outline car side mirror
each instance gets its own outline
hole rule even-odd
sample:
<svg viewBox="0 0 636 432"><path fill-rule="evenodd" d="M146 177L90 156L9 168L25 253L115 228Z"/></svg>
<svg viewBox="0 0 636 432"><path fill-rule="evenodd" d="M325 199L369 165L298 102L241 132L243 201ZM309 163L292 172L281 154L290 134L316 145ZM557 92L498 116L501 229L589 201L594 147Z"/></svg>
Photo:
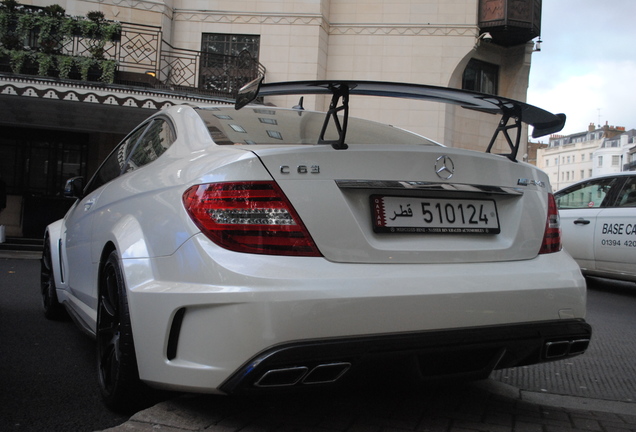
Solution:
<svg viewBox="0 0 636 432"><path fill-rule="evenodd" d="M64 189L63 196L67 198L82 198L83 194L84 184L84 177L74 177L67 180Z"/></svg>

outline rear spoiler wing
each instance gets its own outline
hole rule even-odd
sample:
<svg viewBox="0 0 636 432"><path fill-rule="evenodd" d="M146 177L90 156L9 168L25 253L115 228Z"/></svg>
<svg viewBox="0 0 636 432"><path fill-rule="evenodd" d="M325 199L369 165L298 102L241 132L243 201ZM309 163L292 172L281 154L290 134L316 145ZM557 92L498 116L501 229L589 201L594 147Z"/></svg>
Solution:
<svg viewBox="0 0 636 432"><path fill-rule="evenodd" d="M319 144L330 144L336 149L347 149L345 141L349 107L349 96L354 95L361 95L413 99L458 105L464 108L503 116L502 117L485 152L490 152L498 136L502 133L510 148L510 153L503 155L514 161L519 150L522 122L534 127L532 137L536 138L563 130L566 118L565 114L554 114L534 106L508 98L464 90L425 85L374 81L303 81L272 83L264 84L262 76L240 88L236 100L235 109L240 109L253 101L258 97L288 95L331 94L332 98L319 139ZM333 121L339 136L337 140L325 140L324 135L330 121ZM509 133L510 129L517 129L514 143ZM337 115L342 111L342 123Z"/></svg>

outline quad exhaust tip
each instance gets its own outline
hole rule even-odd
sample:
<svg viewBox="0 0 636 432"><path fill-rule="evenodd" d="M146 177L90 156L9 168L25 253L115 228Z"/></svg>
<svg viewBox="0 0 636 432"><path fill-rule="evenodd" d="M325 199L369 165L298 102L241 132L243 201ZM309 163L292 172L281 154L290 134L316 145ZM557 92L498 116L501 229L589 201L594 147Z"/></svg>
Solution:
<svg viewBox="0 0 636 432"><path fill-rule="evenodd" d="M590 339L578 339L576 340L572 340L549 342L545 344L544 354L546 359L555 359L568 356L572 356L581 354L585 352L589 345Z"/></svg>
<svg viewBox="0 0 636 432"><path fill-rule="evenodd" d="M280 387L293 386L297 384L309 385L316 384L326 384L333 383L340 379L351 367L351 363L347 362L337 362L335 363L323 364L310 368L306 366L298 366L268 370L253 384L257 387Z"/></svg>
<svg viewBox="0 0 636 432"><path fill-rule="evenodd" d="M328 384L336 382L340 379L348 372L351 367L351 363L347 362L336 362L332 363L321 364L312 367L308 366L296 366L267 370L254 384L255 387L263 388L282 387L287 387L297 385L305 385ZM577 339L573 340L567 340L546 342L544 345L544 359L550 360L583 354L587 349L589 345L590 339Z"/></svg>

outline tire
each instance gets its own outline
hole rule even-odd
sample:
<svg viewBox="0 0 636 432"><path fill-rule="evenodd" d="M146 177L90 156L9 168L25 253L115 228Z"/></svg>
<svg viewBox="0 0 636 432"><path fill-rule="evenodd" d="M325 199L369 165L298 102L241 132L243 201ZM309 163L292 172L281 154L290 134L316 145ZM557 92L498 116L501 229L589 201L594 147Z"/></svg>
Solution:
<svg viewBox="0 0 636 432"><path fill-rule="evenodd" d="M60 321L65 320L68 316L63 306L59 303L56 291L56 287L53 269L51 253L50 240L48 236L45 239L43 253L41 260L41 276L40 280L42 300L42 304L45 317L50 320Z"/></svg>
<svg viewBox="0 0 636 432"><path fill-rule="evenodd" d="M100 391L105 404L114 411L129 414L146 407L152 402L150 389L141 382L139 377L125 284L120 266L118 253L114 250L108 257L105 263L100 276L96 334L97 346L97 359L98 379Z"/></svg>

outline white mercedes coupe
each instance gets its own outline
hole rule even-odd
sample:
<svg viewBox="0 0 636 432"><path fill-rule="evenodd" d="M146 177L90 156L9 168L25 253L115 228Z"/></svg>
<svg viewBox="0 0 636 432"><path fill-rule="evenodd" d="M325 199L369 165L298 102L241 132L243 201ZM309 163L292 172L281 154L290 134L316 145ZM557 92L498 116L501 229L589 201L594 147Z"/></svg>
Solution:
<svg viewBox="0 0 636 432"><path fill-rule="evenodd" d="M112 152L89 181L69 179L64 194L77 200L64 218L47 227L42 264L42 292L45 316L54 320L66 312L96 340L99 386L107 406L121 410L137 404L152 389L225 394L238 394L307 389L376 379L398 370L415 381L437 378L482 378L499 369L567 358L587 350L592 328L585 322L586 284L576 263L561 247L559 215L547 176L535 167L517 159L523 122L533 126L534 137L561 130L566 117L503 97L422 85L363 81L312 81L263 84L259 79L242 88L234 106L195 107L182 105L159 111L130 133ZM350 97L392 97L441 102L502 116L484 153L443 146L423 137L392 126L349 117ZM328 113L279 108L254 102L276 95L326 95L331 101ZM510 153L493 154L495 142L509 146Z"/></svg>

